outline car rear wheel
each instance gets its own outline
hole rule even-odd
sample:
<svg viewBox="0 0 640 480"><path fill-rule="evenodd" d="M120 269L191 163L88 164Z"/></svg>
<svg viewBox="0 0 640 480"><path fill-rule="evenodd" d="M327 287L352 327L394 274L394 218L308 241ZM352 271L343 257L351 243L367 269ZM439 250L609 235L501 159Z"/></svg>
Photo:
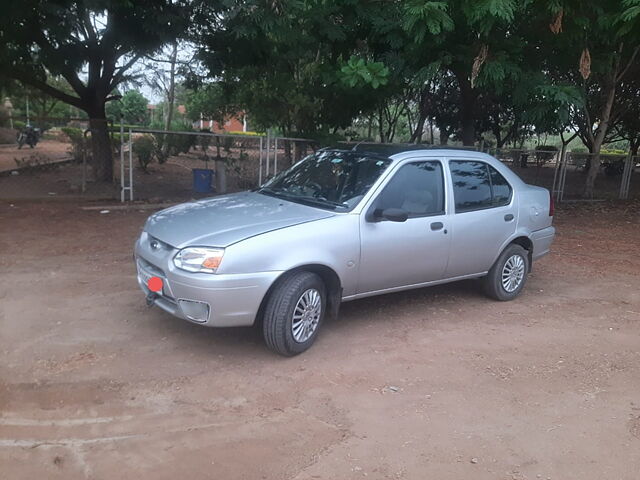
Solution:
<svg viewBox="0 0 640 480"><path fill-rule="evenodd" d="M530 269L528 253L521 245L511 244L504 250L486 276L483 280L485 292L492 298L501 301L508 301L517 297L524 287Z"/></svg>
<svg viewBox="0 0 640 480"><path fill-rule="evenodd" d="M325 315L326 309L326 289L320 277L312 272L296 272L282 278L271 293L264 312L263 323L263 332L266 344L272 350L284 356L292 356L303 352L309 348L314 342Z"/></svg>

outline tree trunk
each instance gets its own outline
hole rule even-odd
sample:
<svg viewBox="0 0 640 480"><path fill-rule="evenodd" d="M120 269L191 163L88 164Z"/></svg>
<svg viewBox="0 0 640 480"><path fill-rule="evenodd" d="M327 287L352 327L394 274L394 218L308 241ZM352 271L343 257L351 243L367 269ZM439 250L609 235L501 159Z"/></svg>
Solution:
<svg viewBox="0 0 640 480"><path fill-rule="evenodd" d="M291 166L293 163L292 154L291 141L285 139L284 144L284 155L287 163L287 167Z"/></svg>
<svg viewBox="0 0 640 480"><path fill-rule="evenodd" d="M379 107L378 122L378 126L380 139L380 143L386 143L386 141L383 122L384 122L383 113L383 107Z"/></svg>
<svg viewBox="0 0 640 480"><path fill-rule="evenodd" d="M109 182L113 182L113 165L112 146L109 135L107 125L107 121L103 113L102 118L90 118L89 124L91 132L91 140L92 162L95 180L98 181Z"/></svg>
<svg viewBox="0 0 640 480"><path fill-rule="evenodd" d="M426 113L421 111L415 128L410 139L410 143L414 143L418 144L422 143L422 138L427 117Z"/></svg>
<svg viewBox="0 0 640 480"><path fill-rule="evenodd" d="M612 81L608 86L606 100L601 112L599 124L595 135L593 138L593 151L594 155L590 158L590 163L585 183L584 198L593 198L594 193L595 181L600 169L601 163L600 152L606 134L608 130L611 113L615 98L616 87L615 80L616 70L614 70Z"/></svg>
<svg viewBox="0 0 640 480"><path fill-rule="evenodd" d="M461 132L461 138L464 146L473 146L475 142L475 110L477 95L472 87L465 70L461 69L453 72L457 80L460 92L460 110Z"/></svg>
<svg viewBox="0 0 640 480"><path fill-rule="evenodd" d="M175 41L172 46L172 50L170 60L169 85L168 85L164 115L164 131L170 131L172 122L175 98L175 80L177 56L177 49L178 45ZM161 149L160 158L164 160L168 159L169 147L169 139L164 134Z"/></svg>
<svg viewBox="0 0 640 480"><path fill-rule="evenodd" d="M303 157L306 153L307 149L306 148L306 143L305 143L297 141L293 143L294 154L294 158L293 162L296 163L303 158Z"/></svg>

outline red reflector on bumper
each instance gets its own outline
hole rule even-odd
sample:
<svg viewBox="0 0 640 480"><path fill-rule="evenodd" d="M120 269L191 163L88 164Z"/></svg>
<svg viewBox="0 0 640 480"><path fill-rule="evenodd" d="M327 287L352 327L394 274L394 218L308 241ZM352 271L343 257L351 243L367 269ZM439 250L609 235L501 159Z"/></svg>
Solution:
<svg viewBox="0 0 640 480"><path fill-rule="evenodd" d="M161 292L163 287L163 282L161 278L156 276L154 276L149 278L147 285L150 291L155 292Z"/></svg>

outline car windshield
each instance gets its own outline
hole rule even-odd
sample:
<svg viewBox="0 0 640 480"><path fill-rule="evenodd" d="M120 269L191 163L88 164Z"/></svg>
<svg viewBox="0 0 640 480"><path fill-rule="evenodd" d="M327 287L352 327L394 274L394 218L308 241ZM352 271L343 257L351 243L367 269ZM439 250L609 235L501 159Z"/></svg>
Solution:
<svg viewBox="0 0 640 480"><path fill-rule="evenodd" d="M355 207L391 162L389 158L378 157L356 152L332 151L325 151L313 154L275 176L261 188L257 192L296 202L338 211L349 211Z"/></svg>

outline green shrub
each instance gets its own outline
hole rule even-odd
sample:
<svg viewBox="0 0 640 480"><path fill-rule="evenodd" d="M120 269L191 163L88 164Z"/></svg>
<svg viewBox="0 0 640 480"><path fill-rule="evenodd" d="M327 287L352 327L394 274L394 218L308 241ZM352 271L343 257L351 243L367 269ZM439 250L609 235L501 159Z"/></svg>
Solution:
<svg viewBox="0 0 640 480"><path fill-rule="evenodd" d="M111 136L112 142L112 146L114 153L114 154L119 155L120 153L121 141L121 134L119 133L112 133ZM130 134L126 133L122 136L124 143L128 143L129 141L129 135Z"/></svg>
<svg viewBox="0 0 640 480"><path fill-rule="evenodd" d="M88 152L89 146L89 141L84 136L83 130L79 128L71 127L62 127L61 130L69 139L71 143L71 148L70 153L76 162L82 161L84 155Z"/></svg>
<svg viewBox="0 0 640 480"><path fill-rule="evenodd" d="M617 149L613 148L615 149L601 149L601 154L612 155L626 155L629 153L626 151L621 149Z"/></svg>
<svg viewBox="0 0 640 480"><path fill-rule="evenodd" d="M261 136L265 134L253 131L249 131L245 132L241 131L230 131L226 133L236 135L247 136L251 137L252 136Z"/></svg>
<svg viewBox="0 0 640 480"><path fill-rule="evenodd" d="M151 135L144 135L133 139L133 153L137 156L140 167L146 172L148 172L148 166L151 162L156 151L156 143Z"/></svg>
<svg viewBox="0 0 640 480"><path fill-rule="evenodd" d="M18 131L22 130L26 127L26 123L23 121L18 120L14 120L13 123L14 129L18 130Z"/></svg>
<svg viewBox="0 0 640 480"><path fill-rule="evenodd" d="M159 163L163 163L171 156L188 153L196 144L199 137L192 135L179 134L180 132L166 134L156 133L153 134L156 140L157 148L156 156L157 155ZM164 153L162 150L162 146L164 142L168 143Z"/></svg>

